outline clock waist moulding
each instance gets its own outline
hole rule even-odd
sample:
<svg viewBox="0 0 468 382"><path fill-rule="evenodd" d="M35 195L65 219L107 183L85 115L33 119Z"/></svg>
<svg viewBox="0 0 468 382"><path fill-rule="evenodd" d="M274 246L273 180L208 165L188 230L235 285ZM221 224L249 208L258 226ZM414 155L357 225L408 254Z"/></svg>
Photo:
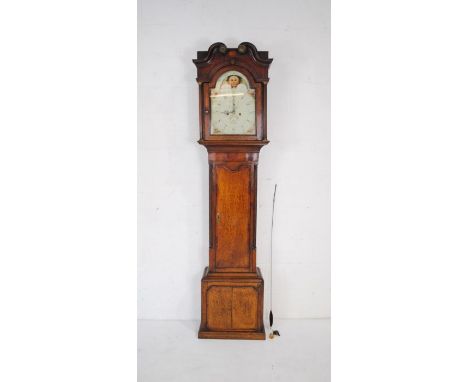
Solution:
<svg viewBox="0 0 468 382"><path fill-rule="evenodd" d="M263 317L264 280L256 263L256 230L257 168L260 149L267 144L267 96L268 70L272 61L266 51L258 51L253 44L244 41L236 48L228 48L222 43L212 44L207 51L199 51L193 61L197 68L197 81L199 85L200 135L199 143L207 147L209 167L209 266L205 268L201 284L201 321L198 338L245 339L265 340Z"/></svg>

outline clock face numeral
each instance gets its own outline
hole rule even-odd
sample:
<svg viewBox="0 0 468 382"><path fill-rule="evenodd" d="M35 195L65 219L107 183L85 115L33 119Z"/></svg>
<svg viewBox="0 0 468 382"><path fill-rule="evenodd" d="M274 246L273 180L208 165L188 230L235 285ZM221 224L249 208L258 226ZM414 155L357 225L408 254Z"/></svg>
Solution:
<svg viewBox="0 0 468 382"><path fill-rule="evenodd" d="M256 135L255 110L255 89L251 89L247 78L239 72L235 71L229 71L220 76L216 84L215 88L211 90L210 98L211 106L211 135Z"/></svg>

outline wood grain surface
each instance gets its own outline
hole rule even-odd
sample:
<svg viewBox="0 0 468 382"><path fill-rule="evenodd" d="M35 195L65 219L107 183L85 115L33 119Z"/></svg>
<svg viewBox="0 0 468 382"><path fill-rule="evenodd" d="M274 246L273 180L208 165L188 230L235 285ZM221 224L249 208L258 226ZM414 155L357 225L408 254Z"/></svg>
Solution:
<svg viewBox="0 0 468 382"><path fill-rule="evenodd" d="M197 68L197 80L199 87L200 143L207 148L209 165L209 265L205 270L201 283L201 321L198 338L251 339L265 340L263 318L263 304L264 282L260 270L256 265L257 166L260 149L267 144L266 89L268 81L268 70L272 60L266 51L258 51L254 45L248 42L243 42L236 48L228 48L222 43L212 44L207 51L199 51L193 61ZM211 119L210 100L211 90L220 76L232 69L244 74L249 82L250 88L255 89L255 135L211 135L210 123Z"/></svg>

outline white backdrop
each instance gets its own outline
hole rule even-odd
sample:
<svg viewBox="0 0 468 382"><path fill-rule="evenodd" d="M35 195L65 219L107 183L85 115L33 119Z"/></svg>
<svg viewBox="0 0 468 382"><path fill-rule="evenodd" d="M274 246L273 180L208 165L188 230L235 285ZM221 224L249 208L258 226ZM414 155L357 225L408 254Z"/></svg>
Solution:
<svg viewBox="0 0 468 382"><path fill-rule="evenodd" d="M257 262L265 277L265 313L269 310L269 283L270 229L274 183L278 184L273 241L273 301L275 318L306 318L329 317L330 312L330 0L253 1L249 0L232 2L217 0L157 1L139 0L138 143L138 317L144 319L200 319L200 280L208 259L208 162L206 149L199 145L198 106L198 86L195 80L196 69L192 62L197 50L206 50L213 42L222 41L229 47L237 47L241 41L251 41L260 50L268 50L274 60L270 68L270 81L268 87L268 136L270 144L261 149L258 174Z"/></svg>

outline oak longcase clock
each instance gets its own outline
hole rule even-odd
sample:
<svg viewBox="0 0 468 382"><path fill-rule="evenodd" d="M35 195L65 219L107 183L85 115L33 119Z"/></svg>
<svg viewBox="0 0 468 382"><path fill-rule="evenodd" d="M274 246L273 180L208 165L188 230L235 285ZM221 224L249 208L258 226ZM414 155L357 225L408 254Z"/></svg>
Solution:
<svg viewBox="0 0 468 382"><path fill-rule="evenodd" d="M259 151L267 142L266 95L269 67L272 61L266 51L260 51L251 43L243 42L236 48L228 48L222 43L215 43L206 51L197 51L197 59L193 60L197 68L197 81L199 85L200 129L200 143L207 148L209 165L209 266L205 268L201 284L201 322L198 337L204 338L249 339L265 339L263 320L263 278L256 264L256 227L257 171Z"/></svg>

